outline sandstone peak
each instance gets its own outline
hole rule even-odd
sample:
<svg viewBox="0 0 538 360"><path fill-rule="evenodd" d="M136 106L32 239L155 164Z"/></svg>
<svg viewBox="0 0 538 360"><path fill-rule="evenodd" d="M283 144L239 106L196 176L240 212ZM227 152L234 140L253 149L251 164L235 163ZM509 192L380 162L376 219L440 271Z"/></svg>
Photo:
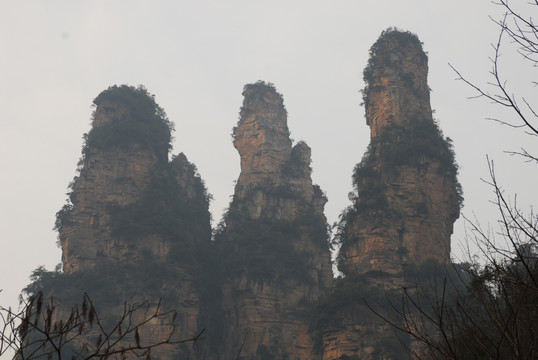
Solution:
<svg viewBox="0 0 538 360"><path fill-rule="evenodd" d="M431 111L429 99L429 88L427 84L428 58L422 47L421 43L417 36L411 33L390 28L382 33L379 38L370 49L370 58L363 74L366 85L362 91L367 123L370 127L372 137L377 136L383 127L389 125L407 126L413 122L420 121L426 119L431 120Z"/></svg>
<svg viewBox="0 0 538 360"><path fill-rule="evenodd" d="M197 204L192 206L201 209L200 222L206 221L204 233L209 234L209 216L205 189L193 165L181 154L168 164L168 154L172 126L165 114L145 88L122 85L110 87L99 94L94 101L96 108L93 115L92 128L85 137L79 175L74 179L70 196L71 203L59 212L57 225L63 253L62 260L66 273L93 268L100 263L130 261L137 261L146 250L164 260L171 246L167 239L157 235L158 229L153 230L145 229L146 238L133 229L142 227L141 223L154 216L163 219L165 215L152 213L166 209L165 204L158 208L150 204L151 200L176 201L176 197ZM180 220L182 214L176 214Z"/></svg>
<svg viewBox="0 0 538 360"><path fill-rule="evenodd" d="M258 174L259 181L275 178L270 174L275 174L277 169L289 158L292 144L287 124L287 114L282 97L272 84L259 81L253 84L245 85L243 93L244 99L240 114L240 119L233 131L234 145L241 156L241 175Z"/></svg>
<svg viewBox="0 0 538 360"><path fill-rule="evenodd" d="M427 58L416 35L389 28L370 49L370 59L364 73L366 84L364 95L367 123L371 129L371 142L367 152L354 171L355 203L348 213L350 217L346 228L348 241L342 246L342 269L347 272L351 263L354 271L365 272L373 270L381 270L396 274L403 272L402 264L423 262L430 258L445 263L449 262L450 238L453 222L458 218L461 193L456 177L457 169L451 144L446 140L432 117L427 82Z"/></svg>
<svg viewBox="0 0 538 360"><path fill-rule="evenodd" d="M209 266L204 266L210 257L211 230L209 208L209 195L195 167L182 152L168 161L172 125L165 114L145 88L122 85L109 87L96 97L91 130L86 134L77 175L71 185L70 201L57 214L56 226L62 251L63 272L39 280L46 296L53 293L63 312L63 306L74 306L84 292L91 294L92 305L100 309L99 315L108 322L120 316L126 301L134 303L146 301L152 309L163 308L176 310L179 315L175 322L177 337L187 338L198 334L207 314L202 311L213 291L208 284ZM167 337L171 329L170 319L156 318L140 332L149 342L159 342ZM188 350L166 345L159 348L158 357L164 359L186 358Z"/></svg>
<svg viewBox="0 0 538 360"><path fill-rule="evenodd" d="M318 308L335 315L339 320L321 318L319 327L324 329L324 359L339 359L357 357L363 359L397 359L402 349L390 342L395 337L389 326L377 317L363 304L364 300L390 313L391 306L380 299L392 299L393 304L399 300L402 286L424 282L437 271L441 273L450 261L450 239L454 222L458 217L462 198L457 176L458 170L451 145L432 118L427 81L427 57L416 35L393 29L383 32L370 51L370 58L364 73L366 85L363 94L367 123L370 127L371 139L368 149L361 162L355 167L353 175L354 190L352 197L353 204L342 214L337 235L342 245L339 252L338 267L346 277L336 282L333 292Z"/></svg>
<svg viewBox="0 0 538 360"><path fill-rule="evenodd" d="M312 184L311 173L311 149L303 140L292 147L283 100L272 84L258 82L244 87L244 99L239 121L234 131L234 145L241 156L241 172L238 179L233 200L226 216L226 226L217 236L217 242L222 249L223 269L226 279L223 289L223 312L227 318L227 326L224 336L225 358L235 357L241 347L244 358L312 358L312 340L308 333L308 325L299 314L310 309L318 298L327 292L332 280L326 218L322 212L326 199L320 189ZM249 337L242 341L246 332Z"/></svg>

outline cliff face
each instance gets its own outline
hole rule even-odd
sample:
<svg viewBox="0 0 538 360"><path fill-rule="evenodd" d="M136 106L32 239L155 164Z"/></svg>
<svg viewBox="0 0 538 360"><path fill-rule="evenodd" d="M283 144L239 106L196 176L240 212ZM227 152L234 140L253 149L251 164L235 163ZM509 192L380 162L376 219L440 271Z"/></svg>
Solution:
<svg viewBox="0 0 538 360"><path fill-rule="evenodd" d="M241 171L229 211L216 237L216 254L211 244L207 193L194 167L182 153L168 162L168 154L171 126L163 112L142 88L112 87L98 96L91 131L87 134L78 174L71 186L70 202L58 213L56 225L62 249L64 274L47 287L58 293L64 303L77 302L76 294L80 286L93 295L92 300L104 310L99 316L113 319L121 313L121 304L125 299L150 301L156 307L161 299L165 308L177 310L176 331L179 338L190 338L206 326L207 339L190 357L222 359L234 358L240 353L243 358L312 358L313 340L309 331L308 313L320 297L329 291L333 279L331 266L327 223L323 211L326 199L322 191L311 180L311 149L302 141L292 147L282 98L271 85L260 82L245 87L241 118L234 132L234 144L241 157ZM171 326L169 322L153 321L152 328L141 332L147 341L165 338ZM152 354L164 359L180 356L182 351L166 345Z"/></svg>
<svg viewBox="0 0 538 360"><path fill-rule="evenodd" d="M64 305L78 302L81 293L89 293L103 318L113 319L121 314L123 301L148 301L155 308L159 304L177 311L176 339L189 339L206 327L206 338L195 351L167 345L154 350L153 358L168 359L185 357L211 359L395 359L403 357L400 340L412 347L410 339L397 339L391 327L364 305L364 300L382 314L400 299L402 285L427 281L427 276L450 262L450 238L454 221L458 218L462 198L452 148L432 118L427 81L427 57L416 35L388 29L372 47L364 76L366 82L363 97L371 138L368 150L353 172L352 204L343 212L335 238L341 242L337 264L343 276L333 281L327 222L323 212L327 199L319 187L311 182L311 149L303 142L292 145L283 100L272 84L259 82L245 86L239 122L233 131L234 145L241 157L241 170L230 207L211 242L209 196L195 168L182 153L168 161L171 125L164 112L143 88L110 87L93 100L96 106L91 130L86 136L78 174L71 185L70 202L56 215L64 273L42 278L33 288L51 290ZM164 340L172 327L169 319L156 319L140 334L149 341Z"/></svg>
<svg viewBox="0 0 538 360"><path fill-rule="evenodd" d="M91 129L86 138L78 175L71 185L70 203L58 213L56 225L62 250L62 262L65 275L53 287L60 298L68 299L79 287L91 295L95 304L103 310L100 317L113 319L121 315L123 301L148 301L156 306L161 300L166 308L178 310L177 333L184 338L192 337L199 329L201 302L196 277L199 272L197 254L209 245L211 234L208 195L195 167L181 154L168 161L171 125L163 111L143 88L119 87L114 86L102 92L94 101L96 106ZM170 329L170 323L159 323L155 320L150 334L146 334L147 339L163 339ZM177 349L163 347L158 358L174 358L178 356Z"/></svg>
<svg viewBox="0 0 538 360"><path fill-rule="evenodd" d="M243 359L266 357L312 359L312 341L308 332L308 322L305 315L315 301L329 289L332 279L326 219L322 211L326 200L318 186L312 185L310 163L310 148L302 141L292 148L283 101L272 85L260 82L245 86L244 99L240 120L234 131L234 145L241 156L241 173L236 185L234 197L225 220L225 225L217 239L221 249L225 279L223 287L223 311L225 315L224 342L224 358L232 358L240 352Z"/></svg>
<svg viewBox="0 0 538 360"><path fill-rule="evenodd" d="M339 268L346 278L336 284L336 292L346 293L351 297L369 298L383 313L383 294L394 294L410 280L420 282L425 269L433 270L432 266L450 263L450 240L454 221L458 218L462 192L456 179L457 169L450 143L443 135L432 118L427 81L427 58L417 37L409 33L388 29L370 49L371 58L364 72L366 87L363 94L367 122L371 131L371 142L365 155L354 171L353 178L354 186L353 203L344 213L337 234L342 244L339 255ZM324 333L324 359L339 359L343 356L357 355L361 358L398 358L398 349L388 345L395 334L378 318L372 318L368 308L358 302L350 302L335 310L342 319L334 328ZM359 292L349 295L349 289L358 289L358 283L363 287Z"/></svg>
<svg viewBox="0 0 538 360"><path fill-rule="evenodd" d="M130 257L128 244L112 237L110 226L110 204L124 206L134 203L151 181L151 172L158 162L157 157L153 149L144 148L138 144L130 144L119 152L117 147L96 148L91 147L85 148L79 176L73 181L70 199L73 205L68 217L59 230L59 236L62 248L62 260L64 271L68 273L95 267L102 260L118 260ZM124 104L105 101L95 111L94 129L100 129L113 122L115 117L124 117L128 110Z"/></svg>
<svg viewBox="0 0 538 360"><path fill-rule="evenodd" d="M450 262L450 236L453 230L453 223L458 218L461 195L456 177L457 171L450 143L444 137L432 118L427 81L427 58L418 39L412 34L396 31L388 31L382 35L371 50L371 58L365 72L366 88L364 94L367 122L371 130L371 141L367 153L354 170L355 202L347 217L344 239L340 257L342 270L346 273L358 272L381 271L397 274L402 272L402 265L409 263L418 264L430 259L443 263Z"/></svg>

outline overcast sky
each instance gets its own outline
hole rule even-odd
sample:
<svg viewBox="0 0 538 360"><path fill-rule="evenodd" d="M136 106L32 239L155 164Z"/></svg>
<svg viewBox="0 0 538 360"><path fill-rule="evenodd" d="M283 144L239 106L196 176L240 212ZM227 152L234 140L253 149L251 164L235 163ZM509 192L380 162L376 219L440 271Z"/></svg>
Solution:
<svg viewBox="0 0 538 360"><path fill-rule="evenodd" d="M508 193L519 192L522 208L537 202L537 194L532 188L537 177L536 166L508 156L503 150L517 150L525 143L530 151L538 149L520 131L483 120L495 116L509 118L509 114L483 100L468 100L475 93L456 78L448 62L479 84L487 83L490 67L491 43L496 41L498 30L488 16L499 17L499 8L486 0L441 0L265 1L198 1L0 0L0 150L2 165L0 180L0 290L0 305L14 305L32 270L41 264L52 270L62 257L52 230L56 211L65 203L67 187L74 175L82 144L82 135L89 130L92 100L103 90L114 84L145 85L176 126L173 154L183 152L196 165L214 199L211 208L214 221L218 222L230 199L239 171L239 157L231 142L231 129L237 123L243 85L260 80L272 82L283 96L288 113L288 124L295 141L304 140L312 147L313 179L327 194L326 214L331 224L348 204L352 169L360 160L369 141L369 131L361 105L362 71L368 59L368 50L384 29L393 26L418 34L429 56L429 85L432 90L431 103L444 134L453 139L465 198L464 215L477 216L482 224L495 223L496 213L488 201L492 199L491 190L480 179L488 177L486 155L495 160L498 174ZM503 73L515 91L530 74L516 60L506 56L503 60ZM453 237L453 249L465 239L464 221L458 220Z"/></svg>

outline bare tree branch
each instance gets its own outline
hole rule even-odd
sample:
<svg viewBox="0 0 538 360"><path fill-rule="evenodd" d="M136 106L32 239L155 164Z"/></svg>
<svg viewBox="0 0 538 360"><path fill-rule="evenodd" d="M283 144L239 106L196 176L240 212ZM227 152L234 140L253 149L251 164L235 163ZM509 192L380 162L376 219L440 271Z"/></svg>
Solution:
<svg viewBox="0 0 538 360"><path fill-rule="evenodd" d="M173 345L185 343L195 343L200 340L205 329L192 338L180 339L175 335L176 327L174 322L176 317L176 311L163 311L160 300L156 305L146 302L132 304L124 303L122 313L112 327L107 327L99 316L92 301L88 295L84 294L81 310L76 307L67 312L59 307L51 297L45 304L42 293L38 293L27 300L20 311L13 311L9 308L0 307L0 318L2 331L0 335L0 356L9 352L14 352L17 359L25 360L69 357L69 359L107 359L124 358L128 353L130 358L146 358L154 348L165 345ZM145 338L160 323L167 323L169 330L162 338L154 340Z"/></svg>

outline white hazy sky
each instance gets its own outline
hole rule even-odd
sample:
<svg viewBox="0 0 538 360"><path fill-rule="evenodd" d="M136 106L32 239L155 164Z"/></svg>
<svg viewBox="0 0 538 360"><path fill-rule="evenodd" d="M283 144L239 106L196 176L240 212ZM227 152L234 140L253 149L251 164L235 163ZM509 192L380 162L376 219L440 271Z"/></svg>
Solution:
<svg viewBox="0 0 538 360"><path fill-rule="evenodd" d="M61 257L52 228L56 212L64 203L68 184L74 176L84 133L89 131L92 99L112 84L145 85L176 125L173 153L184 152L197 167L214 199L211 209L216 222L230 199L239 170L239 157L231 142L231 129L237 123L243 85L260 80L272 82L284 97L292 139L306 141L312 148L314 181L328 194L326 214L331 224L348 204L352 169L360 160L369 141L369 129L365 122L359 90L363 87L362 72L368 58L368 50L383 30L391 26L417 33L429 55L429 85L432 90L431 102L444 133L453 139L465 197L464 215L471 217L475 214L483 224L496 223L496 213L489 202L492 192L480 179L488 177L486 155L495 160L500 179L508 193L519 193L524 208L538 200L533 188L537 175L536 166L508 156L503 150L517 150L525 143L530 151L537 149L522 132L484 120L494 116L510 119L511 115L483 100L468 100L474 93L461 82L456 81L449 62L478 84L486 83L491 66L488 60L498 33L489 16L499 17L499 8L486 0L363 0L344 1L284 0L213 1L71 0L0 0L0 152L2 168L0 178L0 305L15 305L21 289L28 284L31 271L41 264L52 270ZM513 89L523 88L520 83L533 75L507 54L502 63L503 74ZM453 238L453 248L458 249L465 236L463 220L458 220Z"/></svg>

